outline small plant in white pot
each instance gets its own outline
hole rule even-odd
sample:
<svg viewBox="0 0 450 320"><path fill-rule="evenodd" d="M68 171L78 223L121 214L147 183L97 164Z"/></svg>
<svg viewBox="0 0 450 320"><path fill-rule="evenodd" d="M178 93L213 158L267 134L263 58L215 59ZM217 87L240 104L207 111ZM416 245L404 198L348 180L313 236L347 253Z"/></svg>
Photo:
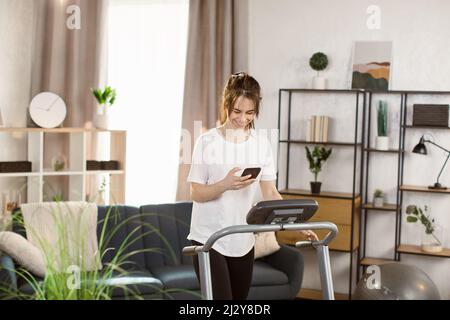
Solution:
<svg viewBox="0 0 450 320"><path fill-rule="evenodd" d="M325 70L328 65L328 59L326 55L324 53L320 52L315 52L311 57L309 61L310 66L313 70L317 71L317 75L313 79L312 85L313 89L326 89L327 85L326 82L326 78L325 78L320 75L320 71Z"/></svg>
<svg viewBox="0 0 450 320"><path fill-rule="evenodd" d="M380 189L376 189L374 193L373 204L374 207L383 207L384 203L384 194L382 190Z"/></svg>
<svg viewBox="0 0 450 320"><path fill-rule="evenodd" d="M93 94L99 104L99 109L96 115L96 122L95 124L97 128L104 129L109 129L109 108L114 104L116 97L116 90L106 85L104 90L98 89L92 89Z"/></svg>
<svg viewBox="0 0 450 320"><path fill-rule="evenodd" d="M388 112L387 107L387 103L384 101L379 101L379 104L377 108L377 120L378 134L376 138L376 149L381 150L389 150L389 138L387 135Z"/></svg>
<svg viewBox="0 0 450 320"><path fill-rule="evenodd" d="M442 243L443 235L442 228L436 224L434 218L431 218L428 212L428 207L425 205L423 210L419 207L415 205L409 205L406 210L407 218L407 222L412 223L421 222L425 229L421 236L421 250L425 252L433 253L442 252Z"/></svg>

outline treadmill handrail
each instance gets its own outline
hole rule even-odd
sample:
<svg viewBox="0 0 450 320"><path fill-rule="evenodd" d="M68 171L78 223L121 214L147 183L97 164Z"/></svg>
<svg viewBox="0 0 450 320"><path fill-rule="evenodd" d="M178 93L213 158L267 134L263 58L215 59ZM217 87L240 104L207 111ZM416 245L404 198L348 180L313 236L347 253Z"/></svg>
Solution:
<svg viewBox="0 0 450 320"><path fill-rule="evenodd" d="M183 254L194 254L199 251L204 252L209 252L215 242L221 238L231 234L240 233L266 232L286 230L321 230L325 229L331 231L321 240L312 242L313 246L321 245L326 246L336 237L338 230L337 226L333 223L329 222L308 222L304 223L281 224L259 225L237 225L224 228L212 234L203 246L190 246L183 248Z"/></svg>

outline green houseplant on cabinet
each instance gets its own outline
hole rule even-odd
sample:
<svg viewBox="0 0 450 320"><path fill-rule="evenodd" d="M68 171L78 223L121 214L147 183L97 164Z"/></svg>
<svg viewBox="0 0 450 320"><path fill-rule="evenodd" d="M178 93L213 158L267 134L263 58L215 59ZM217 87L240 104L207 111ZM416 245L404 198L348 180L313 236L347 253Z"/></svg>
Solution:
<svg viewBox="0 0 450 320"><path fill-rule="evenodd" d="M327 150L323 147L315 146L312 152L310 150L307 146L305 146L307 159L308 159L310 171L314 174L314 182L310 182L311 188L311 194L320 194L321 182L317 182L318 175L322 169L322 162L324 162L328 159L332 152L332 149Z"/></svg>
<svg viewBox="0 0 450 320"><path fill-rule="evenodd" d="M377 123L378 133L376 139L376 149L379 150L388 150L389 148L389 138L387 135L388 112L387 106L387 102L385 101L379 101L379 104L377 108Z"/></svg>
<svg viewBox="0 0 450 320"><path fill-rule="evenodd" d="M312 85L313 89L326 89L326 80L324 77L320 76L320 71L325 70L328 65L328 58L324 53L320 52L315 52L311 57L309 61L310 66L313 70L317 71L317 75L313 79Z"/></svg>

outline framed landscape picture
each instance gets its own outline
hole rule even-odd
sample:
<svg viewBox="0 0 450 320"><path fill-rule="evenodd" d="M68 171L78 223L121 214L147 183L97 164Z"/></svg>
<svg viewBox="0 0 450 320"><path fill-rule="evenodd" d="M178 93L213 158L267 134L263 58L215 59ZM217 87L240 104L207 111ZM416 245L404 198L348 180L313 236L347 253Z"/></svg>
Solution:
<svg viewBox="0 0 450 320"><path fill-rule="evenodd" d="M354 44L352 75L352 89L364 89L376 91L385 91L389 90L392 53L392 42L384 41L359 41Z"/></svg>

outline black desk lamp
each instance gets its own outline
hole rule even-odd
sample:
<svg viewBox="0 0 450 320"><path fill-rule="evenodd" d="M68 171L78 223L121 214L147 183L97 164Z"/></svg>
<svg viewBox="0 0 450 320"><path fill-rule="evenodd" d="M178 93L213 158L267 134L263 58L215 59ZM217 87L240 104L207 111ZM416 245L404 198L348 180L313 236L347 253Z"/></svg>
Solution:
<svg viewBox="0 0 450 320"><path fill-rule="evenodd" d="M447 187L443 186L439 183L439 179L442 173L442 172L446 165L450 157L450 151L435 143L433 141L427 140L426 140L423 135L420 139L419 143L415 146L412 152L415 153L425 155L427 154L427 150L425 144L426 143L430 143L434 145L444 151L448 153L448 155L437 178L437 182L432 186L427 187L430 189L447 189Z"/></svg>

